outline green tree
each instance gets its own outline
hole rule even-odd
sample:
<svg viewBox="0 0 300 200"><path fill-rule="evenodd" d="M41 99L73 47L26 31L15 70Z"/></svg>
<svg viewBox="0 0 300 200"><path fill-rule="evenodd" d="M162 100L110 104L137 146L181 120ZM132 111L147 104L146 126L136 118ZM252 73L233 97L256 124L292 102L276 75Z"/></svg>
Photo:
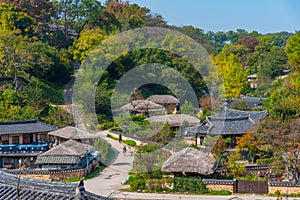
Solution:
<svg viewBox="0 0 300 200"><path fill-rule="evenodd" d="M77 60L82 61L88 56L90 52L100 44L105 38L105 36L100 28L93 28L91 29L87 27L80 33L80 36L74 43L72 48L70 49L73 51L74 59Z"/></svg>
<svg viewBox="0 0 300 200"><path fill-rule="evenodd" d="M33 32L33 19L27 14L23 12L20 12L16 6L8 4L0 3L0 31L15 31L19 30L24 34L28 34Z"/></svg>
<svg viewBox="0 0 300 200"><path fill-rule="evenodd" d="M244 90L248 84L247 79L247 72L240 63L240 60L233 54L229 54L231 55L227 56L223 53L221 53L215 57L214 61L222 77L224 84L227 99L228 98L234 98L239 97L239 96Z"/></svg>
<svg viewBox="0 0 300 200"><path fill-rule="evenodd" d="M285 50L288 57L288 60L291 65L292 66L294 70L300 70L300 32L296 32L294 36L290 36L290 37L287 42Z"/></svg>
<svg viewBox="0 0 300 200"><path fill-rule="evenodd" d="M242 110L247 111L251 110L251 109L247 103L246 101L242 100L241 101L237 101L232 104L231 109Z"/></svg>
<svg viewBox="0 0 300 200"><path fill-rule="evenodd" d="M245 166L237 162L239 159L240 161L240 154L237 152L233 152L226 158L228 159L226 163L225 161L225 166L227 167L231 174L235 176L235 177L240 175L244 173L246 170Z"/></svg>

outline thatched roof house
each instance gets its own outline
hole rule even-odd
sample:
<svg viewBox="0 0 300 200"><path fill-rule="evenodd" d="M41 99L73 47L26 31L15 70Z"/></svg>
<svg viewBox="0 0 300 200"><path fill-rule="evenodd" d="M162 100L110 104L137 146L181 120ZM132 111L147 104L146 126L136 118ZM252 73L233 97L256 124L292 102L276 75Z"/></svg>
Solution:
<svg viewBox="0 0 300 200"><path fill-rule="evenodd" d="M177 175L191 175L196 176L194 175L206 176L214 173L215 162L216 163L215 159L210 156L202 151L197 149L188 147L174 154L169 158L167 160L163 165L161 169L162 171L167 172L174 172L176 176Z"/></svg>
<svg viewBox="0 0 300 200"><path fill-rule="evenodd" d="M178 99L171 95L153 95L146 99L147 100L148 100L163 106L170 112L174 112L174 110L178 111L179 109L180 101Z"/></svg>
<svg viewBox="0 0 300 200"><path fill-rule="evenodd" d="M119 109L120 112L124 112L132 114L143 114L148 116L161 115L165 113L165 109L164 106L158 104L148 100L135 100L123 106Z"/></svg>
<svg viewBox="0 0 300 200"><path fill-rule="evenodd" d="M89 163L92 158L93 160L92 155L95 155L93 146L81 143L71 139L56 146L44 153L39 155L37 158L36 163L37 164L41 165L42 168L54 168L61 169L59 168L81 167L86 166L86 160L87 160L86 156L89 156L88 161Z"/></svg>
<svg viewBox="0 0 300 200"><path fill-rule="evenodd" d="M55 131L49 132L48 135L55 140L55 143L56 145L71 139L75 140L79 142L87 143L88 144L92 144L93 142L93 140L97 139L99 136L95 134L92 134L86 131L84 131L76 127L67 126L67 127L62 128Z"/></svg>
<svg viewBox="0 0 300 200"><path fill-rule="evenodd" d="M188 124L188 126L195 126L200 124L200 120L198 118L185 114L173 114L169 115L153 116L151 117L146 119L147 121L152 122L159 122L168 123L171 127L176 128L181 127L184 121L186 121Z"/></svg>
<svg viewBox="0 0 300 200"><path fill-rule="evenodd" d="M178 104L181 102L178 99L171 95L153 95L148 98L146 99L148 100L156 103L161 105L168 104Z"/></svg>

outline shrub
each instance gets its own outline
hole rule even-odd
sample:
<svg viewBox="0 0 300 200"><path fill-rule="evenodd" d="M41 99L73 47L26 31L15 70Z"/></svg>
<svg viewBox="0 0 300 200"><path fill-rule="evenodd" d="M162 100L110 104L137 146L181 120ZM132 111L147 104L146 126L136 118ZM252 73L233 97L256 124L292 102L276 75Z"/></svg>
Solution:
<svg viewBox="0 0 300 200"><path fill-rule="evenodd" d="M135 174L132 181L131 180L130 185L131 189L136 191L137 190L144 190L146 187L146 177L148 177L144 174Z"/></svg>
<svg viewBox="0 0 300 200"><path fill-rule="evenodd" d="M150 144L147 144L139 148L139 152L142 153L146 153L154 151L160 148L160 146L156 144L148 143Z"/></svg>
<svg viewBox="0 0 300 200"><path fill-rule="evenodd" d="M227 190L211 190L210 189L209 194L214 195L231 195L231 192Z"/></svg>
<svg viewBox="0 0 300 200"><path fill-rule="evenodd" d="M173 181L174 185L173 190L176 192L188 192L192 193L203 194L208 193L208 189L205 186L202 179L190 178L174 178Z"/></svg>
<svg viewBox="0 0 300 200"><path fill-rule="evenodd" d="M124 143L130 146L135 147L137 146L136 142L133 140L125 140Z"/></svg>

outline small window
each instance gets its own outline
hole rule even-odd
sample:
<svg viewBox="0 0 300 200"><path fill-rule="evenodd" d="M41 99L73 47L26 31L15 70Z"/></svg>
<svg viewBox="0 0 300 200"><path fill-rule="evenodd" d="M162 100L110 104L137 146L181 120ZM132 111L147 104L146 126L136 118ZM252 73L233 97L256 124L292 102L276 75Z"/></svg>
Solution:
<svg viewBox="0 0 300 200"><path fill-rule="evenodd" d="M12 143L15 144L19 144L19 136L12 136Z"/></svg>
<svg viewBox="0 0 300 200"><path fill-rule="evenodd" d="M2 135L1 138L1 144L9 144L9 139L8 135Z"/></svg>

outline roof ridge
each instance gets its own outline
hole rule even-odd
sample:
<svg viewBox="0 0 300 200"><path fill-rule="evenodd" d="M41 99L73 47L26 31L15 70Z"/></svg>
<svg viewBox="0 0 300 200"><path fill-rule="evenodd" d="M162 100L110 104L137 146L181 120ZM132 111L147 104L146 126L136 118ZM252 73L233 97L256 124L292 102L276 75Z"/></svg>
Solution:
<svg viewBox="0 0 300 200"><path fill-rule="evenodd" d="M5 122L0 122L0 125L4 125L15 124L21 124L32 123L36 123L40 121L37 119L32 119L30 120L21 120L17 121Z"/></svg>

